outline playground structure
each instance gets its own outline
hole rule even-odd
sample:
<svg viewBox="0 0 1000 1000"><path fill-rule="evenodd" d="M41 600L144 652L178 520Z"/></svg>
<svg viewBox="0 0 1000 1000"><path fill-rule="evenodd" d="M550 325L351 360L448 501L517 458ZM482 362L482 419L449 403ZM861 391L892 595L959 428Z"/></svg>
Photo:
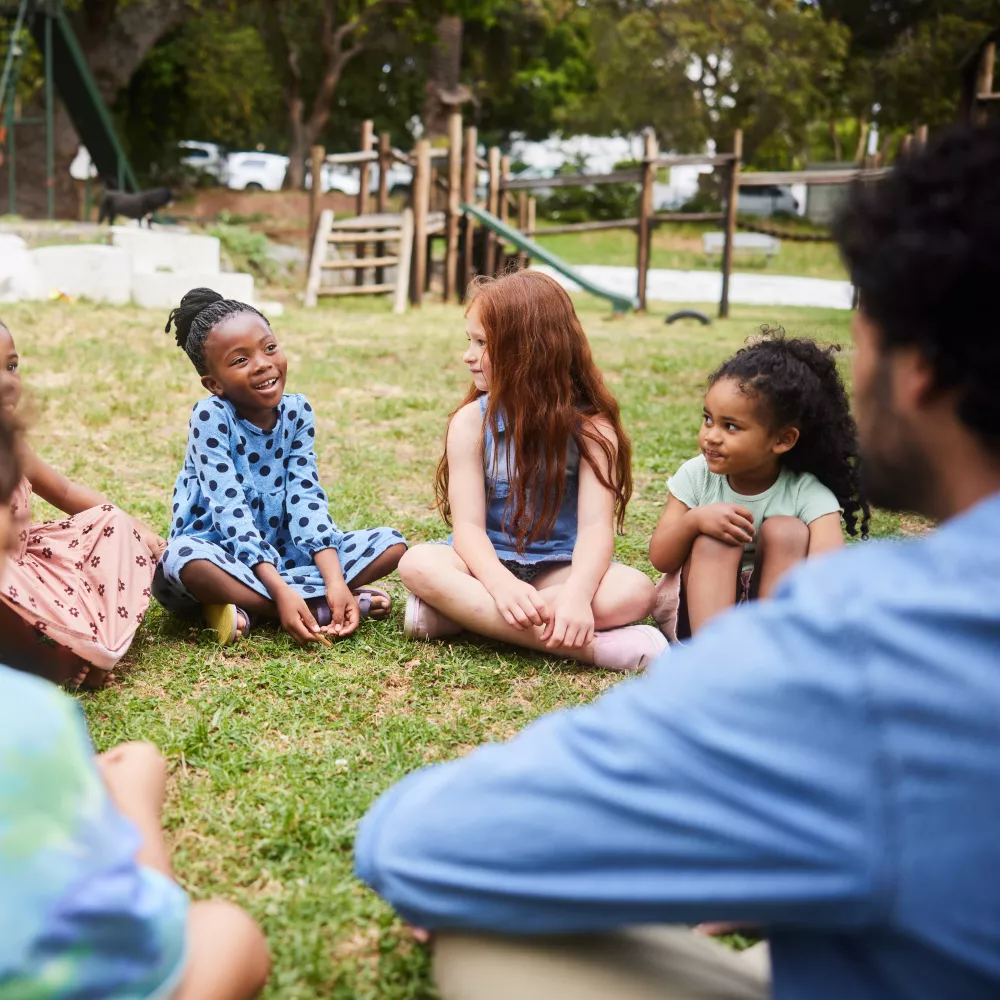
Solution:
<svg viewBox="0 0 1000 1000"><path fill-rule="evenodd" d="M0 50L4 58L0 87L0 141L4 146L4 157L8 170L8 213L17 214L16 178L17 162L16 132L19 126L44 126L46 133L46 178L48 219L55 218L54 103L57 92L104 183L114 182L120 191L138 191L138 183L63 8L61 0L19 0L16 6L0 5L2 24L11 26L9 31L0 35ZM42 57L44 70L45 113L42 118L18 117L16 91L24 59L23 32L29 31ZM88 180L87 201L90 196Z"/></svg>
<svg viewBox="0 0 1000 1000"><path fill-rule="evenodd" d="M987 119L992 109L1000 108L1000 92L994 91L994 80L997 44L1000 40L1000 27L989 34L964 62L960 71L962 90L960 105L960 120L967 123L983 124Z"/></svg>
<svg viewBox="0 0 1000 1000"><path fill-rule="evenodd" d="M396 309L402 308L401 276L388 283L382 268L402 265L401 252L387 258L372 229L376 219L400 231L403 217L389 213L388 171L396 161L409 165L413 172L408 211L412 214L413 238L409 278L409 302L418 308L430 292L435 240L444 242L440 287L444 302L462 299L474 275L503 273L515 260L522 268L534 260L545 264L586 291L609 301L615 313L646 310L652 234L658 226L672 223L717 221L722 224L720 318L729 315L729 291L736 240L738 191L742 187L800 184L845 185L859 176L875 181L886 172L874 161L833 170L742 172L742 132L735 131L731 152L661 155L655 135L645 133L643 155L638 165L601 174L579 173L524 179L511 174L509 161L496 146L480 157L476 126L464 127L459 112L450 116L447 146L433 149L427 140L419 140L411 155L392 147L390 133L381 132L376 143L372 122L363 122L360 151L327 155L321 146L312 149L312 176L319 176L323 164L358 167L360 174L356 226L367 238L349 239L349 222L331 222L320 229L323 195L314 184L310 202L311 265L306 300L312 306L320 295L395 294ZM636 291L633 297L600 286L537 242L539 236L615 229L632 230L636 235ZM533 189L634 183L639 187L638 217L538 227ZM709 213L654 212L653 187L658 170L684 165L709 166L722 172L723 210ZM375 214L371 215L371 169L379 170ZM484 198L477 198L479 171L488 173ZM336 284L323 284L324 272L340 276ZM914 141L926 141L926 129L920 129Z"/></svg>

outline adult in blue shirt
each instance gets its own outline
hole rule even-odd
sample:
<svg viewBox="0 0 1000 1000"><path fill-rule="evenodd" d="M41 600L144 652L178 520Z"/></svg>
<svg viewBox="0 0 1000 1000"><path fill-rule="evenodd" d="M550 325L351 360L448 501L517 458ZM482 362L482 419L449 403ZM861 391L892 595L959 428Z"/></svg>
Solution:
<svg viewBox="0 0 1000 1000"><path fill-rule="evenodd" d="M438 980L446 998L672 997L883 998L996 998L1000 993L1000 346L995 298L1000 282L1000 128L956 132L897 165L887 179L854 188L836 230L862 305L853 322L855 404L869 498L883 507L918 512L942 524L919 541L864 543L795 570L777 596L719 617L688 646L586 707L546 716L505 745L485 746L462 760L422 770L385 793L361 824L356 845L356 870L409 921L438 932ZM773 983L712 941L663 925L740 920L763 926L770 940Z"/></svg>

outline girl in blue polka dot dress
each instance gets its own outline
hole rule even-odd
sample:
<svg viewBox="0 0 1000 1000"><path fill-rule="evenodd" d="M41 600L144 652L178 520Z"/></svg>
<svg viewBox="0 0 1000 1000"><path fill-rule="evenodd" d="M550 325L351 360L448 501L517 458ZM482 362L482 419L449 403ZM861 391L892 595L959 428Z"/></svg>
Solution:
<svg viewBox="0 0 1000 1000"><path fill-rule="evenodd" d="M287 363L266 319L254 308L200 287L187 293L167 320L211 395L193 408L186 456L173 493L171 532L153 582L153 593L165 608L181 614L199 608L223 645L248 634L255 616L278 619L283 629L302 643L350 635L365 616L384 620L392 609L388 593L369 585L393 571L406 548L401 532L387 527L341 533L332 521L326 496L319 482L314 447L314 414L305 396L284 393Z"/></svg>

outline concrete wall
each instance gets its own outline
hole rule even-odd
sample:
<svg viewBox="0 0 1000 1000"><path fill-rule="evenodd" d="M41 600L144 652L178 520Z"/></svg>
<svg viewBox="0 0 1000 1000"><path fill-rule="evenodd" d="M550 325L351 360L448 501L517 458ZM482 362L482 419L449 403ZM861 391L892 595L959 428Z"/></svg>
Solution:
<svg viewBox="0 0 1000 1000"><path fill-rule="evenodd" d="M16 235L0 234L0 302L15 302L24 299L37 299L43 297L42 277L24 239Z"/></svg>
<svg viewBox="0 0 1000 1000"><path fill-rule="evenodd" d="M147 308L171 309L178 305L184 294L195 287L210 287L225 297L251 304L255 303L255 289L252 275L244 273L220 273L210 274L191 271L177 272L136 272L131 275L131 297L135 304Z"/></svg>
<svg viewBox="0 0 1000 1000"><path fill-rule="evenodd" d="M116 226L111 229L113 245L131 252L133 271L146 273L162 271L189 271L212 275L220 273L220 243L216 237Z"/></svg>
<svg viewBox="0 0 1000 1000"><path fill-rule="evenodd" d="M132 262L129 252L119 247L82 244L42 247L29 252L40 274L42 299L54 292L62 292L72 297L85 297L93 301L117 305L127 304L131 300Z"/></svg>

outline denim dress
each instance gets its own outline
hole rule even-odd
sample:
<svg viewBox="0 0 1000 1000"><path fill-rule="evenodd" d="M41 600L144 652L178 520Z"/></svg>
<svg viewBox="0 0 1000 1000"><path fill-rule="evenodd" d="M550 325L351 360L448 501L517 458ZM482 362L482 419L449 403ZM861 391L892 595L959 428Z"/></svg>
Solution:
<svg viewBox="0 0 1000 1000"><path fill-rule="evenodd" d="M485 418L488 396L484 395L479 398L480 409L484 419L483 461L487 503L486 514L486 531L499 559L515 572L518 567L536 570L546 563L563 563L571 561L578 531L578 503L580 454L576 442L571 439L567 450L566 477L562 503L549 536L526 543L523 553L517 551L516 539L504 530L504 512L511 489L511 469L508 461L506 430L502 413L498 419L498 436L494 436Z"/></svg>

